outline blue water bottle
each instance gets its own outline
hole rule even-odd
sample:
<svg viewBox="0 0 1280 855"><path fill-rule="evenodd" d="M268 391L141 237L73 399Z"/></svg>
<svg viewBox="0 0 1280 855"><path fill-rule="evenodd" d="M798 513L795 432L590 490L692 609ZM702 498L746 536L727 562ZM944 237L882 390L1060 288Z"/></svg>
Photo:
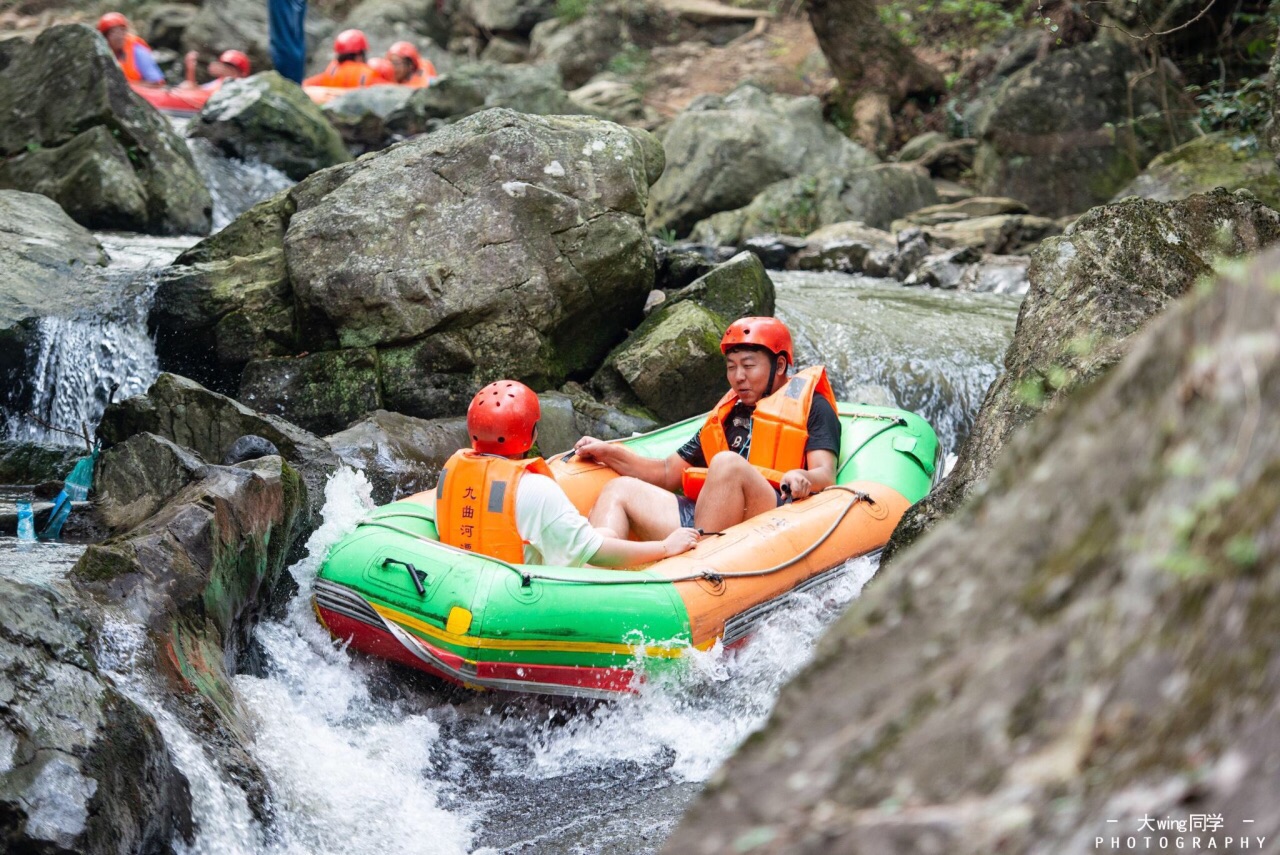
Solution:
<svg viewBox="0 0 1280 855"><path fill-rule="evenodd" d="M33 511L30 502L18 502L16 506L18 518L17 534L20 541L36 541L34 525Z"/></svg>

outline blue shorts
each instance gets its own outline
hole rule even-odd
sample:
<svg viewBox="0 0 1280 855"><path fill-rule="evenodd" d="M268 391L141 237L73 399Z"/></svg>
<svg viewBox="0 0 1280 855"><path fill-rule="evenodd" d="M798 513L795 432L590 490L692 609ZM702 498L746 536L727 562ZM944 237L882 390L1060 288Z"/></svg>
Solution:
<svg viewBox="0 0 1280 855"><path fill-rule="evenodd" d="M693 528L695 517L695 501L683 496L677 496L680 526L686 528ZM775 488L776 502L776 506L780 506L784 504L784 497L780 490Z"/></svg>

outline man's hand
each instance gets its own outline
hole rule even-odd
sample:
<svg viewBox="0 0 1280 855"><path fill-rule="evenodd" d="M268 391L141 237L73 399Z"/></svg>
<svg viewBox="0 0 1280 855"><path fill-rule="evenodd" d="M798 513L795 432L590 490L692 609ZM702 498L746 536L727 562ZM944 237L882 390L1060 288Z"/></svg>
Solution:
<svg viewBox="0 0 1280 855"><path fill-rule="evenodd" d="M696 546L701 536L696 528L678 528L663 540L663 549L664 557L672 557L688 551Z"/></svg>
<svg viewBox="0 0 1280 855"><path fill-rule="evenodd" d="M812 484L805 470L795 469L785 473L780 483L780 487L788 488L792 500L800 500L809 496L812 491ZM788 491L784 488L783 493Z"/></svg>
<svg viewBox="0 0 1280 855"><path fill-rule="evenodd" d="M611 444L585 435L575 443L574 448L575 455L587 462L607 463L607 457L611 448Z"/></svg>

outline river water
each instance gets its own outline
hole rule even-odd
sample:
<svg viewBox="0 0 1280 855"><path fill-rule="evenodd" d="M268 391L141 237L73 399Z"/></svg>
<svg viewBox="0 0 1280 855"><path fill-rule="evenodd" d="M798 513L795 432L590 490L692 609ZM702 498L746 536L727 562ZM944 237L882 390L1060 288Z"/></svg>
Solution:
<svg viewBox="0 0 1280 855"><path fill-rule="evenodd" d="M822 589L808 592L777 614L744 646L695 654L684 676L645 684L640 694L605 703L473 693L443 686L429 677L355 655L334 644L313 618L309 598L317 567L329 545L351 530L372 504L363 475L343 469L328 484L323 523L308 544L308 556L289 569L300 589L282 618L259 625L260 671L236 676L235 683L254 724L253 754L270 780L275 820L266 828L254 819L243 793L213 765L196 739L165 709L147 676L132 668L149 644L142 629L122 619L107 624L98 653L99 664L156 716L179 766L190 781L199 833L181 852L206 855L334 853L644 853L657 851L693 796L741 741L766 721L781 687L808 659L819 636L876 572L874 561L859 559ZM799 362L826 364L842 398L903 406L926 416L951 452L967 433L988 384L996 375L1016 319L1017 297L948 293L839 274L775 274L778 313L795 333ZM43 422L65 426L97 422L110 381L125 395L144 391L159 370L144 326L152 274L192 241L103 235L117 275L129 280L120 307L108 317L50 324L38 382L51 391L40 403ZM0 573L52 584L74 563L82 547L0 541ZM28 421L19 436L49 443L71 442ZM227 218L256 197L230 202L217 190Z"/></svg>

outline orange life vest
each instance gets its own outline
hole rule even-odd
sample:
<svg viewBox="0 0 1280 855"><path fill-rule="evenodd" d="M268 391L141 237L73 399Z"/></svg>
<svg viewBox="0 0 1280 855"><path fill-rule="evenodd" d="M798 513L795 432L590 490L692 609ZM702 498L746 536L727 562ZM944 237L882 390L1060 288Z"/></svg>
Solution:
<svg viewBox="0 0 1280 855"><path fill-rule="evenodd" d="M133 82L142 82L144 78L136 63L135 52L135 46L140 45L150 50L149 45L140 37L132 33L128 33L125 38L125 42L122 51L122 55L117 55L116 58L127 80Z"/></svg>
<svg viewBox="0 0 1280 855"><path fill-rule="evenodd" d="M799 371L780 389L760 401L752 413L751 438L747 459L777 489L786 471L805 467L805 448L808 438L807 423L814 395L818 394L827 399L834 411L837 407L835 397L824 368L817 366ZM736 393L729 391L720 401L708 417L699 435L702 451L708 463L720 451L731 451L723 426L737 400ZM685 470L682 479L683 492L695 501L705 482L707 469L703 467L690 467Z"/></svg>
<svg viewBox="0 0 1280 855"><path fill-rule="evenodd" d="M518 532L515 502L519 480L527 471L555 478L548 466L541 458L514 460L464 449L455 453L446 464L437 487L436 518L439 537L443 543L516 564L524 563L524 541Z"/></svg>
<svg viewBox="0 0 1280 855"><path fill-rule="evenodd" d="M416 70L403 83L397 84L412 88L424 88L429 86L430 82L435 76L434 67L424 61L424 66L431 68L431 72L429 76L422 70Z"/></svg>
<svg viewBox="0 0 1280 855"><path fill-rule="evenodd" d="M338 88L356 88L374 84L382 79L375 70L365 62L356 61L338 62L333 59L321 73L305 79L302 85Z"/></svg>

